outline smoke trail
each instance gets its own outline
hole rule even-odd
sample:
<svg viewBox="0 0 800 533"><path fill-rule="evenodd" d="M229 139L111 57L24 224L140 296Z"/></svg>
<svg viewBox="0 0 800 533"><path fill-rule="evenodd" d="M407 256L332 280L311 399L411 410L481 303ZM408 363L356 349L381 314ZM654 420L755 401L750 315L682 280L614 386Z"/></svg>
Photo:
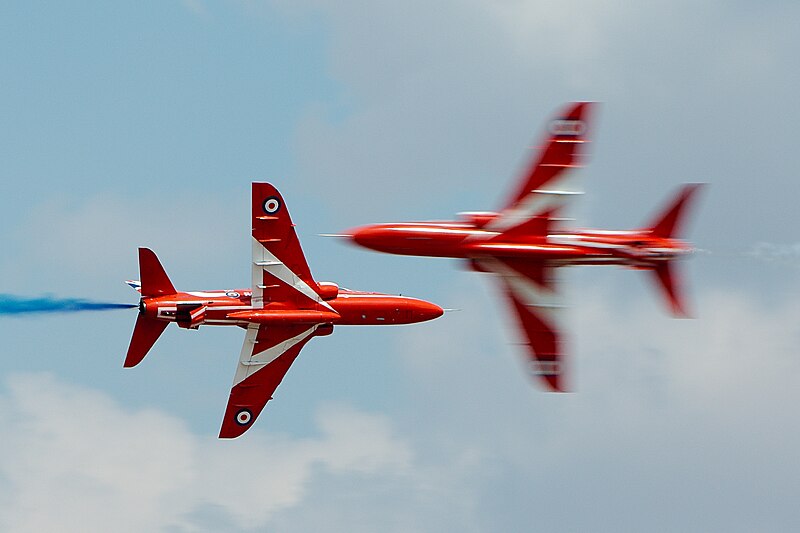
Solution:
<svg viewBox="0 0 800 533"><path fill-rule="evenodd" d="M790 244L779 244L764 242L759 242L748 253L749 256L759 259L784 263L796 264L800 263L800 243Z"/></svg>
<svg viewBox="0 0 800 533"><path fill-rule="evenodd" d="M44 296L37 298L26 298L5 294L0 294L0 315L12 315L46 313L67 313L85 311L97 311L137 307L137 304L126 304L97 302L81 299L60 299L49 296Z"/></svg>

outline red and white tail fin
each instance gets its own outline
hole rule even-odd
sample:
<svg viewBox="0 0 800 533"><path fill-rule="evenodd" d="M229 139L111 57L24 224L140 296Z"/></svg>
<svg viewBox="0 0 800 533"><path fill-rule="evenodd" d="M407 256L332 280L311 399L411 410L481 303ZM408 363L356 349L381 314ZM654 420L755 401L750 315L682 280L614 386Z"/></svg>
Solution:
<svg viewBox="0 0 800 533"><path fill-rule="evenodd" d="M681 236L688 207L704 184L687 184L683 186L673 199L647 227L652 236L664 238L678 238Z"/></svg>
<svg viewBox="0 0 800 533"><path fill-rule="evenodd" d="M665 261L654 266L650 270L653 274L653 278L655 283L659 288L673 315L679 318L688 318L691 316L686 306L682 281L683 278L679 275L679 272L671 261Z"/></svg>
<svg viewBox="0 0 800 533"><path fill-rule="evenodd" d="M140 283L138 285L143 298L170 295L177 292L172 284L154 252L147 248L139 248ZM168 325L168 322L155 319L140 313L136 322L124 364L124 367L133 367L141 362ZM129 282L135 288L135 282Z"/></svg>
<svg viewBox="0 0 800 533"><path fill-rule="evenodd" d="M647 232L652 236L666 239L681 237L685 224L686 214L691 203L701 188L703 184L688 184L683 186L675 196L647 228ZM664 297L673 315L677 317L685 318L690 316L684 299L683 279L673 261L669 260L656 263L649 269L652 274L652 278Z"/></svg>
<svg viewBox="0 0 800 533"><path fill-rule="evenodd" d="M302 250L287 208L279 191L272 184L253 182L252 190L252 305L258 308L271 301L293 301L301 310L321 306L333 310L322 298L320 289L314 280Z"/></svg>
<svg viewBox="0 0 800 533"><path fill-rule="evenodd" d="M129 347L124 364L126 368L135 366L141 362L166 328L169 322L159 320L140 314L137 319Z"/></svg>
<svg viewBox="0 0 800 533"><path fill-rule="evenodd" d="M147 248L139 248L140 287L140 291L143 297L161 296L173 294L177 292L166 273L154 252Z"/></svg>

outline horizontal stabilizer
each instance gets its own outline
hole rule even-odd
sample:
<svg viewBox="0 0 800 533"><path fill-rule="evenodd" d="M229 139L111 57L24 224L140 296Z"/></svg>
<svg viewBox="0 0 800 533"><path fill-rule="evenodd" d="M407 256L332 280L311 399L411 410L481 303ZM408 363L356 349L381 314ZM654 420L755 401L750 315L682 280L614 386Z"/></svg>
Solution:
<svg viewBox="0 0 800 533"><path fill-rule="evenodd" d="M653 273L653 278L659 289L663 294L672 314L676 317L681 318L690 318L683 294L683 289L681 281L681 277L677 275L673 261L659 263L649 270Z"/></svg>
<svg viewBox="0 0 800 533"><path fill-rule="evenodd" d="M169 322L159 320L140 314L137 319L129 347L124 364L126 368L136 366L141 362L163 332L169 323Z"/></svg>

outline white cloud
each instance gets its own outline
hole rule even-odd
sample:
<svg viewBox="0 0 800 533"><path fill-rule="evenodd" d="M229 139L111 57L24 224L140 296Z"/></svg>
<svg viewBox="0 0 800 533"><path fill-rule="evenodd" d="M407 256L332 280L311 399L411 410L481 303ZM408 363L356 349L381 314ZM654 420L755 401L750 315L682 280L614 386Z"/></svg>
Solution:
<svg viewBox="0 0 800 533"><path fill-rule="evenodd" d="M521 528L532 516L543 530L648 531L787 529L800 520L795 504L781 494L793 494L800 466L793 451L800 443L800 425L793 408L800 400L796 384L800 371L796 348L800 341L800 304L789 298L765 306L746 293L715 290L698 291L698 320L669 319L644 293L622 299L606 287L583 285L573 291L570 329L576 393L563 395L543 393L529 382L516 358L521 355L513 344L513 327L504 326L506 314L501 303L487 300L483 290L459 287L455 296L465 311L442 320L435 335L409 333L406 351L410 383L414 383L415 409L426 414L414 419L422 447L447 464L445 476L452 475L453 486L471 486L463 494L479 524L501 515L510 529ZM456 468L450 452L467 451L478 460ZM505 486L515 487L519 498L503 492Z"/></svg>
<svg viewBox="0 0 800 533"><path fill-rule="evenodd" d="M4 430L0 456L0 525L4 531L121 531L212 530L196 523L193 517L209 507L224 517L230 528L262 528L277 511L299 504L316 472L328 472L334 476L360 475L367 479L376 472L402 472L412 459L406 444L396 438L386 418L341 407L323 408L319 414L320 436L307 438L267 435L256 429L237 441L229 442L193 435L179 419L154 411L131 412L114 403L108 395L66 384L49 375L16 375L9 378L7 388L0 397L0 417Z"/></svg>
<svg viewBox="0 0 800 533"><path fill-rule="evenodd" d="M0 443L0 528L13 531L42 530L138 530L211 531L217 526L244 530L267 527L309 532L323 528L370 531L387 524L386 530L447 531L521 530L534 523L546 530L751 530L757 526L778 531L800 519L790 498L800 467L793 451L800 445L800 425L792 407L800 400L797 390L800 305L788 299L766 306L747 294L708 290L698 291L698 320L672 320L643 293L621 300L611 289L580 284L568 295L574 303L570 325L577 380L574 395L541 393L523 374L503 307L491 285L466 274L453 289L452 303L464 309L428 325L405 329L401 346L409 397L394 414L367 414L344 407L323 407L317 417L317 437L273 435L257 427L241 439L226 442L192 433L180 420L156 411L132 411L118 405L106 394L78 388L46 375L12 375L0 397L0 420L6 436Z"/></svg>
<svg viewBox="0 0 800 533"><path fill-rule="evenodd" d="M202 0L181 0L181 4L189 11L196 16L205 18L209 16L208 10L205 4Z"/></svg>
<svg viewBox="0 0 800 533"><path fill-rule="evenodd" d="M788 144L798 113L787 104L800 87L800 77L792 66L799 41L792 25L799 7L791 2L770 2L756 10L745 3L654 2L643 5L627 2L467 2L376 4L307 1L285 8L295 14L304 7L329 23L329 68L344 96L311 105L295 132L296 178L328 199L337 224L345 226L387 220L444 217L465 209L494 209L527 157L524 148L537 141L547 117L566 100L588 99L608 102L600 111L590 166L584 173L591 201L608 221L630 212L637 204L649 205L679 181L706 181L714 183L703 206L707 220L729 220L731 225L705 224L703 234L725 241L735 234L749 241L761 230L785 237L797 182Z"/></svg>

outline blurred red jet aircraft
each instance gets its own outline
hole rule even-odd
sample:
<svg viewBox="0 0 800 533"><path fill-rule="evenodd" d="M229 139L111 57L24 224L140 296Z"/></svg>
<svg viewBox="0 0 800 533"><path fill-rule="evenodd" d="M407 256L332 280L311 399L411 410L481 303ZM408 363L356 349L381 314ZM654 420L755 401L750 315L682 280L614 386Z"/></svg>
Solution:
<svg viewBox="0 0 800 533"><path fill-rule="evenodd" d="M334 325L366 325L407 324L430 320L442 316L443 310L434 304L413 298L348 290L328 282L316 282L311 275L287 209L279 192L269 183L252 183L252 288L205 292L180 292L176 290L153 252L146 248L139 248L140 280L126 282L141 293L140 309L124 365L131 368L139 364L170 322L176 322L181 328L196 329L201 325L233 325L246 329L246 333L219 438L236 438L251 426L269 400L304 345L313 337L332 334Z"/></svg>
<svg viewBox="0 0 800 533"><path fill-rule="evenodd" d="M612 264L650 271L663 292L672 312L677 316L687 316L672 260L692 252L690 246L679 239L685 208L700 186L696 184L685 185L662 213L642 229L629 231L571 230L565 228L560 214L567 203L581 192L570 182L576 167L580 168L588 133L590 102L574 103L550 124L546 141L511 197L499 212L460 212L460 221L380 224L356 228L346 233L356 244L375 250L394 254L464 258L474 270L499 274L529 349L532 371L543 378L552 391L565 391L559 302L555 277L557 266L586 264Z"/></svg>

